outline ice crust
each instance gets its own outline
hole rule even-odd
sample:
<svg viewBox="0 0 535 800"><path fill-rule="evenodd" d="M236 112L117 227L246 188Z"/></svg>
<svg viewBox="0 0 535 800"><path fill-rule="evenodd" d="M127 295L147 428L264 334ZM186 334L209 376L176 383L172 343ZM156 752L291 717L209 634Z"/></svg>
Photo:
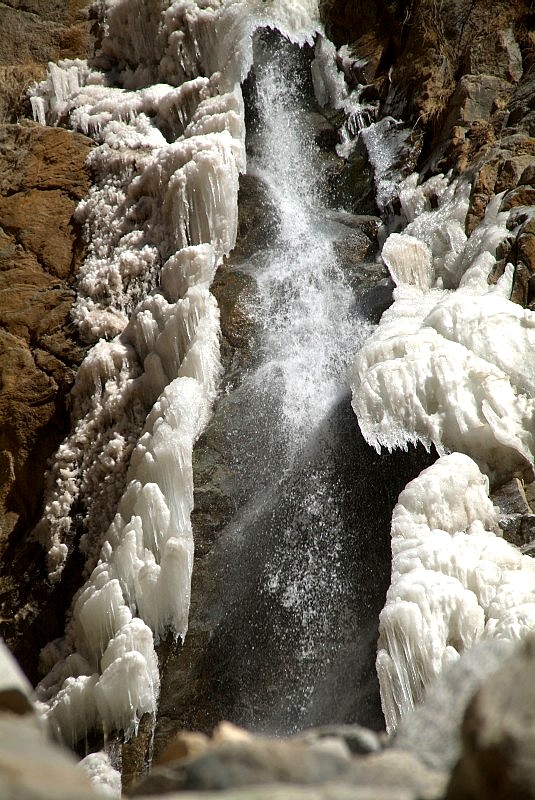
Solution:
<svg viewBox="0 0 535 800"><path fill-rule="evenodd" d="M497 513L488 496L488 480L468 456L458 453L442 457L407 486L400 496L392 517L392 580L380 618L377 666L387 730L393 731L401 716L424 698L426 688L440 672L480 639L491 638L518 640L535 627L535 561L497 535Z"/></svg>
<svg viewBox="0 0 535 800"><path fill-rule="evenodd" d="M155 712L160 684L154 642L168 632L183 638L187 630L193 550L190 516L193 505L192 446L207 423L219 381L219 312L209 287L218 266L233 247L236 239L238 175L245 170L244 117L240 85L252 63L252 33L260 26L277 27L295 42L311 42L319 26L316 1L205 0L164 3L135 0L110 0L106 4L106 33L96 69L79 60L50 64L46 80L34 88L31 99L35 118L43 124L62 124L91 136L97 145L89 157L96 181L76 213L88 241L88 254L80 272L73 317L84 340L93 345L78 372L71 396L72 433L62 444L49 475L45 513L35 533L46 546L51 580L59 580L67 559L77 517L85 521L80 547L86 556L86 583L75 596L65 637L46 646L40 657L46 675L36 690L43 714L57 734L73 744L99 723L107 730L122 728L129 737L143 714ZM100 762L90 769L106 771Z"/></svg>
<svg viewBox="0 0 535 800"><path fill-rule="evenodd" d="M99 752L89 754L79 762L79 769L84 772L89 779L94 790L98 795L108 798L121 798L121 776L119 772L113 768L107 755L103 752Z"/></svg>
<svg viewBox="0 0 535 800"><path fill-rule="evenodd" d="M533 475L535 390L532 356L535 339L535 313L510 301L513 266L507 265L503 277L492 287L487 279L496 262L496 248L515 227L514 215L499 212L501 195L491 200L484 219L468 239L463 231L468 199L467 186L439 175L420 185L415 174L397 187L406 226L387 236L381 255L396 285L393 302L355 359L352 370L353 404L364 436L376 449L402 447L419 441L436 447L441 457L402 492L392 518L392 581L381 617L377 664L383 708L389 732L394 730L401 716L424 698L426 688L443 668L480 638L519 639L535 627L535 563L499 536L496 514L488 497L488 478L497 483L516 472Z"/></svg>

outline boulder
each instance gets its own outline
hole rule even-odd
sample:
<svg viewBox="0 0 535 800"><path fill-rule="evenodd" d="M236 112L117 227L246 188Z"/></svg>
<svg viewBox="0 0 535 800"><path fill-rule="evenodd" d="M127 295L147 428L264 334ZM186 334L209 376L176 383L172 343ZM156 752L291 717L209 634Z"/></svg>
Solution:
<svg viewBox="0 0 535 800"><path fill-rule="evenodd" d="M61 748L47 741L34 718L22 718L18 715L5 713L0 715L0 797L22 800L92 800L101 796L92 790L90 782L78 767L73 757Z"/></svg>
<svg viewBox="0 0 535 800"><path fill-rule="evenodd" d="M411 752L422 764L447 776L455 766L461 753L461 729L466 709L475 693L488 676L499 670L512 652L513 646L510 642L502 640L479 642L469 650L463 653L459 659L441 674L428 689L423 703L416 707L402 718L391 742L393 749Z"/></svg>
<svg viewBox="0 0 535 800"><path fill-rule="evenodd" d="M330 798L331 786L338 785L342 797L365 798L425 798L429 800L441 798L446 780L445 775L424 765L415 755L399 750L380 751L364 755L353 755L349 743L358 749L378 745L378 740L372 741L373 734L367 737L363 729L350 731L353 726L334 727L309 731L293 738L276 740L249 734L233 727L216 734L209 746L202 754L157 767L130 789L129 796L151 796L179 791L200 791L219 790L222 797L239 797L234 791L240 787L251 787L243 797L271 797L270 788L284 783L286 793L283 797L301 796L298 792L305 787L309 797ZM266 794L261 793L260 786L264 786Z"/></svg>
<svg viewBox="0 0 535 800"><path fill-rule="evenodd" d="M535 797L535 685L533 681L535 666L535 636L531 634L499 670L486 679L467 708L462 728L462 752L448 789L447 800L511 800L530 800Z"/></svg>
<svg viewBox="0 0 535 800"><path fill-rule="evenodd" d="M26 677L23 673L1 638L0 639L0 712L9 711L18 714L23 714L33 711L33 706L31 698L32 692L32 688Z"/></svg>
<svg viewBox="0 0 535 800"><path fill-rule="evenodd" d="M473 75L490 75L516 84L522 76L523 71L522 64L522 55L512 29L507 27L505 30L496 30L484 36L479 36L472 41L468 49L466 61L466 72Z"/></svg>

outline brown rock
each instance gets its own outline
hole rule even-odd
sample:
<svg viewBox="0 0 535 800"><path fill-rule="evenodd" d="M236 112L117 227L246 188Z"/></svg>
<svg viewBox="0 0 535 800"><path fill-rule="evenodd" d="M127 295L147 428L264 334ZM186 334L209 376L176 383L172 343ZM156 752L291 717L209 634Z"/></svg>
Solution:
<svg viewBox="0 0 535 800"><path fill-rule="evenodd" d="M30 112L26 89L31 82L45 78L45 67L48 62L64 58L84 57L89 54L91 46L89 36L91 23L87 9L87 0L67 0L62 3L57 0L32 0L22 3L16 0L0 4L0 109L0 122L14 122Z"/></svg>
<svg viewBox="0 0 535 800"><path fill-rule="evenodd" d="M209 747L210 740L205 734L197 732L183 731L177 734L168 744L155 762L156 767L199 755Z"/></svg>
<svg viewBox="0 0 535 800"><path fill-rule="evenodd" d="M39 649L52 636L61 634L63 610L51 612L52 629L36 624L35 639L28 636L28 624L38 618L50 592L45 581L42 550L27 538L39 515L44 476L48 460L65 434L68 423L66 396L73 382L75 370L84 354L70 321L70 312L74 295L72 284L83 254L80 232L71 219L78 200L88 192L92 177L85 163L92 144L86 137L28 123L0 127L0 447L2 468L0 472L0 602L4 636L28 673L34 677ZM57 600L64 603L62 589L57 594Z"/></svg>
<svg viewBox="0 0 535 800"><path fill-rule="evenodd" d="M494 194L494 188L496 181L498 169L498 164L494 162L488 161L477 173L473 182L469 202L469 206L466 218L465 229L469 236L483 218L488 203Z"/></svg>
<svg viewBox="0 0 535 800"><path fill-rule="evenodd" d="M515 207L524 206L530 206L535 205L535 188L525 185L521 185L504 194L505 195L500 206L500 211L508 211Z"/></svg>
<svg viewBox="0 0 535 800"><path fill-rule="evenodd" d="M480 36L471 42L468 51L466 62L466 71L473 75L491 75L512 82L518 82L522 76L522 55L518 44L515 39L512 29L491 31L490 35Z"/></svg>
<svg viewBox="0 0 535 800"><path fill-rule="evenodd" d="M535 186L535 165L531 164L525 168L521 175L519 180L519 184L523 184L533 186Z"/></svg>
<svg viewBox="0 0 535 800"><path fill-rule="evenodd" d="M471 122L482 119L487 119L500 107L504 107L513 87L509 82L491 75L463 75L458 84L450 106L450 116L453 124L466 126Z"/></svg>
<svg viewBox="0 0 535 800"><path fill-rule="evenodd" d="M513 278L513 284L510 298L512 302L516 303L526 308L528 302L530 273L527 267L522 261L518 261L515 266Z"/></svg>

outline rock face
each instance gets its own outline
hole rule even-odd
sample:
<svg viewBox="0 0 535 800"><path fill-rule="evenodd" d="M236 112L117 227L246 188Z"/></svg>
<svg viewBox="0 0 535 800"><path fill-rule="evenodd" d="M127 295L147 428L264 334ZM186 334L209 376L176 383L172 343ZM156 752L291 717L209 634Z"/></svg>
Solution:
<svg viewBox="0 0 535 800"><path fill-rule="evenodd" d="M31 113L25 89L32 80L43 78L47 60L88 55L91 49L90 29L93 24L85 12L86 0L8 2L0 4L0 268L0 601L4 636L34 681L35 677L39 647L62 630L69 594L68 582L52 591L47 585L41 546L27 537L39 516L45 469L49 459L68 429L66 397L84 352L69 318L76 272L83 257L81 233L73 218L74 208L91 186L91 176L85 162L92 144L86 137L59 129L44 128L23 118Z"/></svg>
<svg viewBox="0 0 535 800"><path fill-rule="evenodd" d="M0 6L0 29L2 33L0 44L0 123L13 122L30 113L26 90L30 82L44 78L47 62L65 58L85 57L88 46L88 37L94 21L90 19L87 0L30 0L26 3L19 0L5 0Z"/></svg>
<svg viewBox="0 0 535 800"><path fill-rule="evenodd" d="M78 228L72 217L77 204L89 189L91 177L85 163L92 143L84 137L59 129L51 129L28 123L4 126L0 131L0 366L1 374L0 399L0 547L3 564L1 590L6 639L33 676L39 641L28 641L28 626L36 612L35 603L27 595L28 591L45 591L39 545L29 542L27 535L37 520L47 462L68 429L66 396L72 384L76 368L85 353L68 318L73 298L73 281L83 253Z"/></svg>

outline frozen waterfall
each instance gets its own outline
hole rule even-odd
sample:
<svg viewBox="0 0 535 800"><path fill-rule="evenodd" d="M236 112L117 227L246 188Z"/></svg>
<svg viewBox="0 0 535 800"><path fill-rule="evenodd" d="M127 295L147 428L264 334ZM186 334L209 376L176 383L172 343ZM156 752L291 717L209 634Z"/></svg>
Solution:
<svg viewBox="0 0 535 800"><path fill-rule="evenodd" d="M363 320L343 257L357 224L351 214L330 208L313 121L323 103L354 119L344 130L355 133L362 111L338 70L334 45L316 37L322 32L316 0L107 1L106 31L97 60L54 63L31 97L35 118L43 124L63 124L93 137L93 188L76 212L89 244L72 315L90 350L77 375L71 398L71 430L50 470L44 513L35 533L47 551L50 580L60 581L74 549L85 558L84 583L75 596L64 636L40 654L44 678L36 690L45 718L64 739L76 744L93 727L134 733L143 714L160 715L160 725L207 725L219 715L253 728L282 733L334 720L380 726L377 678L374 671L380 613L377 671L388 729L421 698L433 677L480 637L518 638L535 625L535 563L500 538L487 482L533 471L535 380L531 363L535 314L509 302L510 267L494 288L486 282L498 244L520 221L500 210L500 197L490 203L483 222L468 239L464 230L468 186L440 175L421 183L417 174L395 183L378 121L365 136L376 175L379 208L399 194L401 213L381 252L395 285L394 302L375 327ZM213 282L226 277L240 287L246 358L234 353L224 373L220 355L220 314ZM241 174L255 186L260 239L247 253L240 249L237 208ZM206 508L217 497L225 511L208 547L199 529L203 495ZM167 647L165 671L158 668L157 647ZM390 575L390 510L401 492L392 520L392 571ZM422 444L442 456L430 466Z"/></svg>

